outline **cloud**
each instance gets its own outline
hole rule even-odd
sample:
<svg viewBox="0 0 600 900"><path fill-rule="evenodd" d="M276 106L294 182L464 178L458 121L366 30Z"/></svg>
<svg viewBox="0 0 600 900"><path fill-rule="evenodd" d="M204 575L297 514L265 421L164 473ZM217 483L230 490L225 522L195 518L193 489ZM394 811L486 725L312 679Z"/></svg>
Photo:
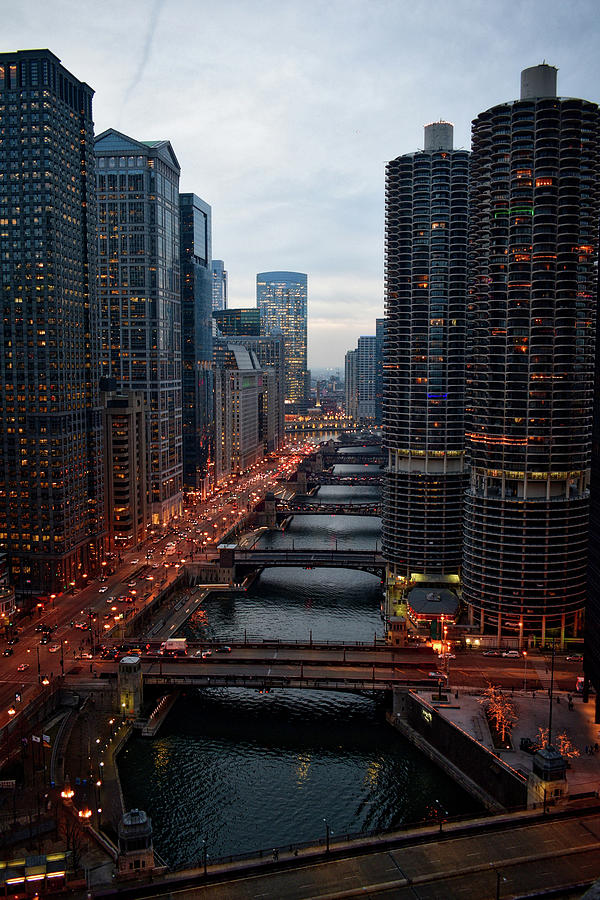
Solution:
<svg viewBox="0 0 600 900"><path fill-rule="evenodd" d="M336 359L339 365L362 333L373 333L375 316L383 310L384 228L384 162L423 146L423 124L443 117L455 123L455 145L469 147L471 121L480 111L518 96L520 70L544 59L559 67L559 92L598 100L600 20L595 0L579 0L574 8L560 0L499 0L491 5L483 0L327 0L218 0L128 0L105 0L100 6L90 0L21 0L2 21L5 47L49 46L72 72L95 88L94 113L98 131L113 126L140 139L170 139L182 167L181 190L196 192L213 207L213 255L224 260L230 274L231 304L255 305L255 272L283 268L309 273L309 359L314 366Z"/></svg>

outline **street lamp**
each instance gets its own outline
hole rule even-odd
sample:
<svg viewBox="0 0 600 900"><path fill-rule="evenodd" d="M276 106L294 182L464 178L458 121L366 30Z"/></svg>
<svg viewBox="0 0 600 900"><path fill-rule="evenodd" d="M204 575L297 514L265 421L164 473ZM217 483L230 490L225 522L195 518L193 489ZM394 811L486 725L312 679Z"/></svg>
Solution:
<svg viewBox="0 0 600 900"><path fill-rule="evenodd" d="M322 818L325 825L326 833L326 853L329 854L330 850L330 837L333 833L326 819Z"/></svg>
<svg viewBox="0 0 600 900"><path fill-rule="evenodd" d="M524 687L523 689L525 693L527 689L527 651L523 651L524 663Z"/></svg>
<svg viewBox="0 0 600 900"><path fill-rule="evenodd" d="M434 802L436 806L437 813L439 825L439 830L441 834L443 829L444 816L447 816L448 814L447 810L442 807L439 800L435 799Z"/></svg>

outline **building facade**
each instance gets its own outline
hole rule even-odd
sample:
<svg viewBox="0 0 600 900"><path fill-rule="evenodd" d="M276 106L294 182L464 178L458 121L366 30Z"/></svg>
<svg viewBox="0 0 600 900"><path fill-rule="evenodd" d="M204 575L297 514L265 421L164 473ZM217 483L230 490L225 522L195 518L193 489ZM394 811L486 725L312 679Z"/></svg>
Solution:
<svg viewBox="0 0 600 900"><path fill-rule="evenodd" d="M217 482L227 475L242 473L263 457L264 443L260 428L260 398L263 388L263 374L256 355L239 344L215 345L215 476Z"/></svg>
<svg viewBox="0 0 600 900"><path fill-rule="evenodd" d="M11 578L19 595L26 597L59 592L79 583L99 569L105 541L103 462L103 444L97 346L98 334L97 262L92 109L92 89L69 73L49 50L0 53L0 131L3 137L0 158L0 250L2 257L2 297L0 379L2 417L0 469L0 549L7 552Z"/></svg>
<svg viewBox="0 0 600 900"><path fill-rule="evenodd" d="M151 520L154 525L167 522L182 510L182 375L179 222L179 166L169 141L138 141L110 128L95 139L97 175L100 321L100 359L103 376L116 379L119 391L141 391L145 394L147 474Z"/></svg>
<svg viewBox="0 0 600 900"><path fill-rule="evenodd" d="M306 404L309 394L307 390L307 321L307 274L285 271L262 272L257 275L257 306L260 311L262 332L267 336L278 332L283 333L285 361L284 399L286 404Z"/></svg>
<svg viewBox="0 0 600 900"><path fill-rule="evenodd" d="M466 495L463 594L479 627L515 634L538 633L543 641L577 621L585 603L586 587L599 203L599 112L596 104L583 100L556 97L556 69L544 64L522 72L521 99L490 108L474 119L471 188L472 269L469 302L470 360L468 378L470 481Z"/></svg>
<svg viewBox="0 0 600 900"><path fill-rule="evenodd" d="M346 352L345 357L345 407L346 415L354 421L357 421L358 415L358 397L357 374L357 350L351 350Z"/></svg>
<svg viewBox="0 0 600 900"><path fill-rule="evenodd" d="M213 312L213 317L221 334L230 337L235 337L239 335L254 336L259 336L261 333L261 321L260 310L257 308L232 308L224 310Z"/></svg>
<svg viewBox="0 0 600 900"><path fill-rule="evenodd" d="M212 260L212 307L213 311L227 310L228 306L228 275L227 271L224 267L224 260Z"/></svg>
<svg viewBox="0 0 600 900"><path fill-rule="evenodd" d="M376 321L376 377L375 400L375 424L380 427L383 422L383 397L384 389L383 366L385 323L385 318L378 318Z"/></svg>
<svg viewBox="0 0 600 900"><path fill-rule="evenodd" d="M212 299L211 256L211 207L194 194L179 194L180 218L180 267L181 289L183 474L183 485L206 496L212 482L214 431L213 377L212 364Z"/></svg>
<svg viewBox="0 0 600 900"><path fill-rule="evenodd" d="M424 150L403 155L386 165L386 304L384 361L384 439L388 454L383 513L383 548L388 570L388 607L390 611L413 584L455 584L460 573L462 549L462 506L465 483L464 411L469 152L453 149L453 126L443 121L426 126Z"/></svg>
<svg viewBox="0 0 600 900"><path fill-rule="evenodd" d="M285 420L283 400L283 337L279 334L268 337L255 334L238 334L238 320L235 315L233 319L220 320L224 331L219 328L214 343L216 365L223 365L224 353L228 346L234 342L242 346L256 357L262 371L262 388L259 394L259 432L265 454L283 449L285 439Z"/></svg>
<svg viewBox="0 0 600 900"><path fill-rule="evenodd" d="M106 501L110 549L119 553L128 548L137 546L145 540L149 523L147 484L146 423L145 418L145 396L143 392L127 391L123 393L108 390L104 393L105 453L105 469Z"/></svg>

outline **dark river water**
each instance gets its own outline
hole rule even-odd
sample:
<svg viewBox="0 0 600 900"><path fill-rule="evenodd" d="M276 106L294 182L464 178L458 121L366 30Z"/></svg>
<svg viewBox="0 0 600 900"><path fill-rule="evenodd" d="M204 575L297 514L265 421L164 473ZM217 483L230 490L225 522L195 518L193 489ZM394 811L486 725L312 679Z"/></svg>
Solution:
<svg viewBox="0 0 600 900"><path fill-rule="evenodd" d="M209 859L324 839L326 819L336 838L351 833L389 830L436 815L436 800L451 816L477 810L475 802L385 723L385 699L350 693L278 690L266 694L248 689L209 689L190 692L178 702L155 740L132 738L118 760L126 806L144 808L153 820L155 848L171 867L199 864L205 838ZM382 586L378 577L349 569L268 569L245 591L211 595L185 629L189 637L228 640L258 638L370 641L384 635L380 610ZM336 548L376 549L380 540L380 520L362 517L296 516L286 532L266 532L257 546ZM323 486L318 495L323 502L368 502L379 497L377 486Z"/></svg>

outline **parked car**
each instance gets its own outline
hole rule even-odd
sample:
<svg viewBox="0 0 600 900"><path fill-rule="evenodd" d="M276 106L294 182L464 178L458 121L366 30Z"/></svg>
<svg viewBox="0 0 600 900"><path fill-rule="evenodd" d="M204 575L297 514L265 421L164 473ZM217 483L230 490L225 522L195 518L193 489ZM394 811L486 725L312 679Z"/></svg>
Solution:
<svg viewBox="0 0 600 900"><path fill-rule="evenodd" d="M502 657L509 658L520 658L520 652L517 650L510 650L506 651L502 651Z"/></svg>
<svg viewBox="0 0 600 900"><path fill-rule="evenodd" d="M219 647L216 650L217 653L230 653L231 651L231 647L226 645L225 646Z"/></svg>
<svg viewBox="0 0 600 900"><path fill-rule="evenodd" d="M579 662L583 661L583 655L581 654L577 654L575 655L570 655L566 657L567 662L568 661L574 661Z"/></svg>
<svg viewBox="0 0 600 900"><path fill-rule="evenodd" d="M501 651L497 650L488 650L483 652L483 656L490 657L499 657L502 655Z"/></svg>

